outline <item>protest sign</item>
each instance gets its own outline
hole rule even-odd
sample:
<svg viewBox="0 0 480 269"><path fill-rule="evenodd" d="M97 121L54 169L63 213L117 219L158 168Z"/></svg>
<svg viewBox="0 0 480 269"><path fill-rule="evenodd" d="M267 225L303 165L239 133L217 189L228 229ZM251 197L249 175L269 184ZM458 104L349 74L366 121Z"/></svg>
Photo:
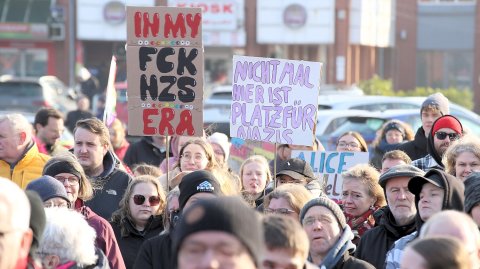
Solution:
<svg viewBox="0 0 480 269"><path fill-rule="evenodd" d="M315 152L311 151L296 151L292 151L292 158L300 158L310 164L316 176L328 197L336 201L342 200L342 190L343 180L341 173L358 164L364 164L369 162L369 152L339 152L319 151Z"/></svg>
<svg viewBox="0 0 480 269"><path fill-rule="evenodd" d="M321 70L322 63L265 58L240 56L233 56L233 76L230 136L245 139L274 143L313 146L314 132L316 121Z"/></svg>
<svg viewBox="0 0 480 269"><path fill-rule="evenodd" d="M143 135L148 136L167 135L203 136L203 53L201 29L201 8L145 7L128 7L127 9L127 55L128 105L128 133L132 135Z"/></svg>
<svg viewBox="0 0 480 269"><path fill-rule="evenodd" d="M260 155L265 157L269 161L274 159L275 155L275 145L267 142L259 141L244 140L239 138L231 138L230 156L228 162L230 168L234 171L238 173L242 163L251 156L256 155Z"/></svg>

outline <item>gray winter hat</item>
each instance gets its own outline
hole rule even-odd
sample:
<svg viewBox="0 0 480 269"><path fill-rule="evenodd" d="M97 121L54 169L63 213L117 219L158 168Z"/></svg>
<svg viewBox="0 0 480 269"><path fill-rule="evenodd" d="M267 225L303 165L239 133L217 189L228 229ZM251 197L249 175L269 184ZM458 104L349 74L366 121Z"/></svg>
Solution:
<svg viewBox="0 0 480 269"><path fill-rule="evenodd" d="M380 186L385 189L387 181L390 179L400 177L409 177L411 178L417 176L422 176L426 173L424 171L414 166L407 164L402 164L391 167L390 169L380 176L379 181Z"/></svg>
<svg viewBox="0 0 480 269"><path fill-rule="evenodd" d="M70 203L67 193L63 184L54 178L50 176L44 176L32 181L26 186L26 190L30 190L35 192L39 195L43 202L44 202L52 198L57 198L55 197L61 198Z"/></svg>
<svg viewBox="0 0 480 269"><path fill-rule="evenodd" d="M342 228L342 229L346 227L347 223L344 215L343 212L338 204L334 201L326 197L321 197L310 200L301 210L300 213L300 222L303 223L303 220L306 214L309 209L315 206L322 206L330 210L336 218L339 224Z"/></svg>
<svg viewBox="0 0 480 269"><path fill-rule="evenodd" d="M441 93L437 92L427 97L425 101L422 103L421 110L422 113L423 109L429 106L433 106L437 108L441 113L443 115L445 115L450 114L449 105L449 100Z"/></svg>

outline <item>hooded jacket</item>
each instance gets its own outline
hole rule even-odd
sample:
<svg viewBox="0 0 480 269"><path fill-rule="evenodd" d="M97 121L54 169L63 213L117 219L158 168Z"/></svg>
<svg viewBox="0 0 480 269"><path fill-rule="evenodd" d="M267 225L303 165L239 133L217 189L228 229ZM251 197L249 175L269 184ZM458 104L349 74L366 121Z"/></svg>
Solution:
<svg viewBox="0 0 480 269"><path fill-rule="evenodd" d="M3 160L0 160L0 177L12 180L16 184L23 189L33 180L39 178L42 174L43 169L45 164L51 158L47 155L43 154L38 151L38 148L33 141L26 149L23 155L16 163L10 164Z"/></svg>
<svg viewBox="0 0 480 269"><path fill-rule="evenodd" d="M433 174L437 175L437 177L441 178L442 184L444 187L444 197L442 205L442 210L452 210L463 211L464 207L464 185L462 181L451 175L445 173L444 171L433 168L424 177L428 177ZM396 241L391 249L387 254L386 259L386 269L400 268L400 261L405 247L409 242L418 237L418 232L416 232L405 236ZM420 195L415 195L415 204L417 211L415 218L416 231L420 231L424 223L420 216L418 206L420 199Z"/></svg>
<svg viewBox="0 0 480 269"><path fill-rule="evenodd" d="M154 217L152 216L145 227L144 231L138 231L129 219L122 219L120 222L122 223L112 223L112 226L125 262L126 268L128 269L132 269L134 265L137 255L142 245L146 240L155 236L159 235L163 228L162 216L158 216ZM122 235L122 227L124 227L127 233L127 234Z"/></svg>
<svg viewBox="0 0 480 269"><path fill-rule="evenodd" d="M414 140L401 144L398 145L397 149L404 151L410 158L412 160L420 159L428 154L427 147L427 138L423 129L423 127L419 127L415 135Z"/></svg>
<svg viewBox="0 0 480 269"><path fill-rule="evenodd" d="M128 185L132 179L130 175L118 168L119 162L114 157L112 153L109 151L104 155L103 163L104 171L99 176L90 178L94 191L94 195L92 199L86 202L86 205L92 209L96 214L109 221L114 211L119 208L119 203L123 196Z"/></svg>
<svg viewBox="0 0 480 269"><path fill-rule="evenodd" d="M405 225L397 225L395 219L388 206L384 210L383 214L378 222L378 226L368 231L362 236L355 252L355 257L370 263L377 268L383 268L385 262L385 258L388 251L395 242L397 240L404 236L414 232L416 228L414 220Z"/></svg>
<svg viewBox="0 0 480 269"><path fill-rule="evenodd" d="M156 236L151 238L145 241L138 252L133 268L136 269L173 269L173 258L171 230Z"/></svg>
<svg viewBox="0 0 480 269"><path fill-rule="evenodd" d="M348 224L344 229L338 241L334 244L325 257L322 262L319 266L322 269L350 269L348 268L357 269L375 269L372 265L364 261L357 259L349 255L355 250L355 246L351 241L354 237L354 236ZM307 260L312 261L311 256Z"/></svg>
<svg viewBox="0 0 480 269"><path fill-rule="evenodd" d="M133 168L137 164L144 163L156 166L158 167L163 160L165 159L166 155L166 151L162 151L154 145L152 137L143 137L141 140L131 144L128 148L122 161L129 167Z"/></svg>
<svg viewBox="0 0 480 269"><path fill-rule="evenodd" d="M78 199L75 205L75 210L80 213L84 216L88 224L95 229L97 235L95 243L97 248L99 248L104 255L110 268L115 269L121 269L126 268L123 257L113 230L109 222L99 216L92 211L89 207L85 206L82 200Z"/></svg>

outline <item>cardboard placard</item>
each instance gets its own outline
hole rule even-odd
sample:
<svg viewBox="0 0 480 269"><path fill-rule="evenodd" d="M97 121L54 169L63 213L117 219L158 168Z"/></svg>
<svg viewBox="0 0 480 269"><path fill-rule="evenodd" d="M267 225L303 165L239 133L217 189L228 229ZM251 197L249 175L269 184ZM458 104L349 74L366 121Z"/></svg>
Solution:
<svg viewBox="0 0 480 269"><path fill-rule="evenodd" d="M292 158L299 158L304 160L310 164L316 176L328 197L336 201L340 201L342 197L342 192L343 180L341 173L358 164L362 164L369 163L369 152L343 152L319 151L315 152L311 151L300 151L294 150L292 153Z"/></svg>
<svg viewBox="0 0 480 269"><path fill-rule="evenodd" d="M316 62L298 61L266 58L239 56L234 55L233 60L233 76L230 136L244 139L274 143L313 146L315 125L317 121L318 99L322 64Z"/></svg>
<svg viewBox="0 0 480 269"><path fill-rule="evenodd" d="M129 134L144 136L166 135L203 136L203 49L201 41L201 12L199 8L143 7L127 7L128 22L127 33L127 40L128 118L129 116L128 129Z"/></svg>

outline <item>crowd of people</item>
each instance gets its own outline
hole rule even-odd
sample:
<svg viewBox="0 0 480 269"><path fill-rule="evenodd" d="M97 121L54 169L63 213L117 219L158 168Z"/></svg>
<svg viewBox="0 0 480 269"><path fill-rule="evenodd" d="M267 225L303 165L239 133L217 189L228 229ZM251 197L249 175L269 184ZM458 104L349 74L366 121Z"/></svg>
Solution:
<svg viewBox="0 0 480 269"><path fill-rule="evenodd" d="M360 133L351 131L339 136L335 151L370 152L370 162L356 165L342 172L342 189L339 200L331 200L325 193L324 186L308 162L292 156L292 150L321 151L326 150L317 139L311 147L283 144L277 146L275 159L269 161L264 156L254 155L244 160L238 171L229 168L230 148L229 136L221 133L204 134L200 137L175 136L168 139L162 136L144 137L134 142L127 141L124 124L117 119L108 127L88 111L88 98L78 97L78 109L65 116L53 108L40 108L32 124L22 114L8 114L0 117L0 269L51 268L178 269L197 268L287 269L324 268L400 268L404 269L437 268L480 268L480 138L463 126L460 120L450 114L448 98L437 93L427 97L419 112L422 125L415 133L409 125L397 120L388 121L378 130L376 139L369 146ZM59 139L65 127L75 136L73 146L69 149Z"/></svg>

